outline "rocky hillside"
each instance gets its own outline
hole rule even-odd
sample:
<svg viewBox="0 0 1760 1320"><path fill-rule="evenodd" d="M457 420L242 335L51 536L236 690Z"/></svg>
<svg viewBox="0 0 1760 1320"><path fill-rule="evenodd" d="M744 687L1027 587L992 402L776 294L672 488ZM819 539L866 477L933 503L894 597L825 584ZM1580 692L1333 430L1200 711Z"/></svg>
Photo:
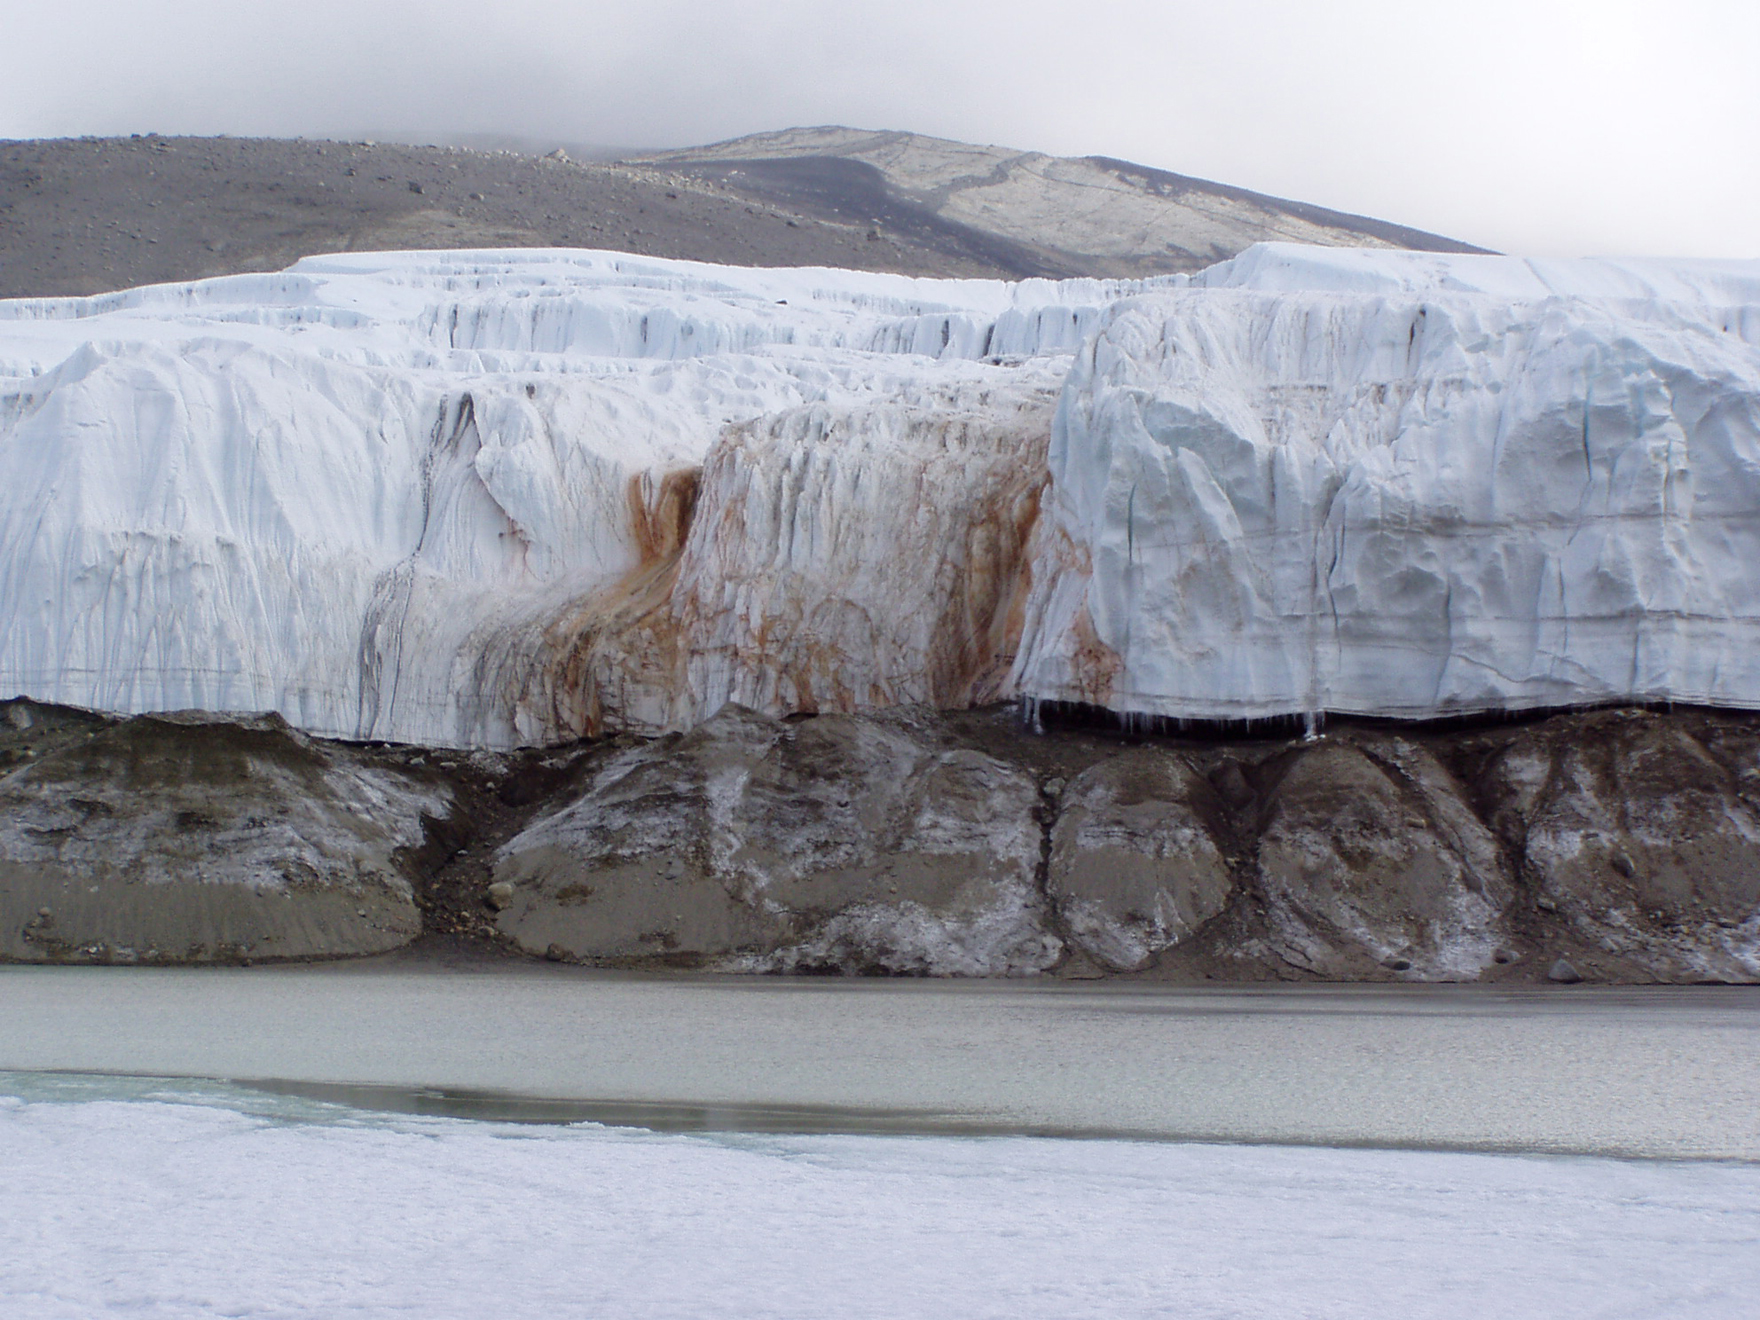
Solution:
<svg viewBox="0 0 1760 1320"><path fill-rule="evenodd" d="M612 163L466 148L276 139L131 137L0 142L0 298L97 293L151 283L279 269L314 253L447 248L583 247L745 266L825 266L926 275L1008 278L1191 270L1265 239L1462 251L1474 249L1434 235L1112 161L1072 161L906 135L835 130L797 130L651 158Z"/></svg>
<svg viewBox="0 0 1760 1320"><path fill-rule="evenodd" d="M1451 252L1484 250L1422 231L1104 157L1063 158L897 132L822 127L769 133L655 155L647 161L834 221L871 223L930 246L981 245L1016 276L1143 276L1201 269L1262 241Z"/></svg>
<svg viewBox="0 0 1760 1320"><path fill-rule="evenodd" d="M902 975L1134 975L1158 979L1687 982L1760 980L1760 719L1710 711L1610 710L1459 729L1345 723L1316 738L1195 739L1070 725L1035 732L1012 706L946 715L923 709L780 720L734 706L688 733L647 740L628 736L540 752L470 755L308 740L277 721L151 716L116 721L21 700L0 706L0 959L66 962L241 961L374 953L427 933L588 965Z"/></svg>

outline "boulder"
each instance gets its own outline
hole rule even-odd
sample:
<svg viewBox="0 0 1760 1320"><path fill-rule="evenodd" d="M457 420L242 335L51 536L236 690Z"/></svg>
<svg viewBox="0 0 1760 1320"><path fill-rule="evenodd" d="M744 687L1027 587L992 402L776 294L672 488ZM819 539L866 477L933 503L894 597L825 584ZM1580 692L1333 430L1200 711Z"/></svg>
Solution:
<svg viewBox="0 0 1760 1320"><path fill-rule="evenodd" d="M1494 837L1471 809L1459 784L1429 751L1403 739L1366 736L1356 741L1334 736L1294 753L1267 806L1258 852L1258 879L1268 906L1272 947L1286 962L1333 979L1471 980L1494 962L1498 948L1508 942L1503 927L1513 891Z"/></svg>
<svg viewBox="0 0 1760 1320"><path fill-rule="evenodd" d="M82 726L38 720L44 742L0 777L0 957L19 960L171 963L329 957L381 952L407 943L422 927L403 856L423 842L423 815L445 815L449 794L310 740L276 716L233 718L188 713L107 722L87 716Z"/></svg>
<svg viewBox="0 0 1760 1320"><path fill-rule="evenodd" d="M1224 910L1236 882L1212 824L1220 813L1214 789L1179 756L1152 746L1129 749L1080 773L1062 792L1061 808L1052 831L1047 890L1073 946L1106 968L1117 971L1140 969Z"/></svg>
<svg viewBox="0 0 1760 1320"><path fill-rule="evenodd" d="M1488 768L1486 789L1497 823L1524 867L1540 911L1554 913L1597 955L1624 964L1624 979L1752 981L1760 974L1760 811L1752 791L1760 785L1760 743L1749 733L1724 737L1719 757L1682 720L1647 711L1620 711L1551 720L1519 735Z"/></svg>
<svg viewBox="0 0 1760 1320"><path fill-rule="evenodd" d="M572 958L609 963L661 962L749 970L826 970L891 974L996 975L1040 972L1058 961L1062 945L1048 930L1036 880L1041 845L1035 782L1025 773L979 751L940 744L932 723L914 724L909 717L826 716L788 723L731 705L690 733L641 745L608 758L574 801L532 823L499 851L495 875L513 894L498 920L501 930L533 953L556 947Z"/></svg>

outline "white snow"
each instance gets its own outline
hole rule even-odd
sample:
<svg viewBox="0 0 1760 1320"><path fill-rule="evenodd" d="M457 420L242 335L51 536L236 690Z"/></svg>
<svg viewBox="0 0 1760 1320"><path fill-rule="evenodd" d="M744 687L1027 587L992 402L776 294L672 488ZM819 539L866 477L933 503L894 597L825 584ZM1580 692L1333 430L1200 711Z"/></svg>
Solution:
<svg viewBox="0 0 1760 1320"><path fill-rule="evenodd" d="M1121 711L1210 718L1340 710L1412 715L1636 698L1760 704L1760 263L1553 262L1268 244L1196 276L1137 282L940 281L823 270L750 270L578 251L359 254L308 259L286 272L0 306L0 691L102 709L273 709L318 734L505 747L610 727L688 727L733 698L776 712L1025 697L1088 701Z"/></svg>
<svg viewBox="0 0 1760 1320"><path fill-rule="evenodd" d="M276 1108L209 1091L122 1100L0 1098L1 1310L12 1320L87 1320L96 1314L153 1317L589 1317L920 1317L1073 1319L1404 1316L1414 1320L1658 1316L1690 1320L1747 1317L1760 1287L1760 1169L1755 1166L1320 1148L1214 1146L1030 1139L671 1135L588 1126L545 1128Z"/></svg>

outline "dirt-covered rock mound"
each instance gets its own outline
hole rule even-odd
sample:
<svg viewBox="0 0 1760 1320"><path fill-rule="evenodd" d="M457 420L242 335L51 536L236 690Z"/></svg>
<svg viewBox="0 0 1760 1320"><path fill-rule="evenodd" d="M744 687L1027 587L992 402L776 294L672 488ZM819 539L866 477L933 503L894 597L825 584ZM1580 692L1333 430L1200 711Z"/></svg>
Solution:
<svg viewBox="0 0 1760 1320"><path fill-rule="evenodd" d="M5 704L0 730L0 956L25 961L203 962L348 956L379 952L408 943L422 928L405 855L423 842L423 815L445 816L451 795L444 785L369 765L345 748L311 740L275 716L228 718L199 714L144 716L119 722L22 701Z"/></svg>
<svg viewBox="0 0 1760 1320"><path fill-rule="evenodd" d="M423 933L499 951L607 966L927 976L1124 975L1176 980L1735 982L1760 980L1760 716L1727 712L1607 710L1471 727L1344 723L1317 737L1136 736L1096 721L1035 730L1014 709L775 718L733 705L686 734L617 738L509 755L328 742L293 732L276 716L145 715L127 721L18 700L0 704L0 961L173 962L338 957L390 950Z"/></svg>
<svg viewBox="0 0 1760 1320"><path fill-rule="evenodd" d="M1318 738L1135 738L1086 726L1035 733L1007 712L822 717L781 721L732 707L687 735L628 745L556 797L495 855L499 928L530 952L603 964L953 975L1122 973L1180 979L1739 981L1760 978L1760 731L1752 716L1695 711L1574 713L1500 726L1343 725Z"/></svg>
<svg viewBox="0 0 1760 1320"><path fill-rule="evenodd" d="M973 748L940 746L931 722L840 716L785 723L732 705L690 733L640 746L601 765L576 801L535 822L503 848L496 867L501 929L530 951L612 962L656 960L775 971L820 970L893 974L1007 975L1045 971L1059 960L1063 946L1046 924L1038 875L1041 851L1038 788L1026 772Z"/></svg>
<svg viewBox="0 0 1760 1320"><path fill-rule="evenodd" d="M1760 749L1760 736L1739 722L1707 719L1684 721L1653 712L1623 711L1540 725L1513 739L1489 766L1484 789L1496 820L1534 888L1534 902L1628 979L1741 981L1760 978Z"/></svg>
<svg viewBox="0 0 1760 1320"><path fill-rule="evenodd" d="M1224 910L1237 880L1218 838L1219 795L1185 758L1161 748L1130 748L1088 768L1063 788L1055 778L1046 787L1059 798L1046 876L1049 895L1072 946L1109 971L1130 971L1149 966L1157 954L1178 944Z"/></svg>
<svg viewBox="0 0 1760 1320"><path fill-rule="evenodd" d="M1505 919L1513 888L1494 838L1465 802L1463 789L1429 751L1399 737L1324 740L1291 758L1267 801L1258 842L1257 884L1269 908L1273 946L1281 959L1336 980L1364 979L1378 967L1424 979L1469 980L1490 967L1506 942Z"/></svg>

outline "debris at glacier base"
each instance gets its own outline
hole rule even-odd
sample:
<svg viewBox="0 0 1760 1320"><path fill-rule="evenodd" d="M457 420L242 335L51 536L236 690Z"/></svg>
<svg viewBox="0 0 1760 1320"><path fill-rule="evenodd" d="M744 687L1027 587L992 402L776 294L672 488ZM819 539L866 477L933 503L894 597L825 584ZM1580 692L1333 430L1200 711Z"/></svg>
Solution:
<svg viewBox="0 0 1760 1320"><path fill-rule="evenodd" d="M732 705L686 734L615 737L509 755L342 743L301 736L274 716L146 715L123 720L20 700L0 704L0 962L115 963L256 962L378 953L418 936L596 966L909 976L1133 975L1168 981L1543 981L1561 960L1577 979L1608 983L1760 981L1760 718L1748 712L1610 710L1453 728L1339 720L1322 737L1186 738L1064 726L1035 734L1009 706L946 713L926 707L784 719Z"/></svg>
<svg viewBox="0 0 1760 1320"><path fill-rule="evenodd" d="M946 745L935 722L830 715L792 724L732 704L691 731L612 755L571 802L537 818L497 852L495 878L510 889L498 928L526 951L595 962L714 964L737 970L981 976L1041 973L1059 962L1064 945L1049 928L1036 874L1042 852L1038 786L1024 768L967 745Z"/></svg>
<svg viewBox="0 0 1760 1320"><path fill-rule="evenodd" d="M194 712L117 719L16 700L0 707L0 961L142 964L277 961L380 953L406 944L424 930L412 877L422 873L429 823L453 814L454 790L430 771L401 767L300 734L278 716L230 717Z"/></svg>

